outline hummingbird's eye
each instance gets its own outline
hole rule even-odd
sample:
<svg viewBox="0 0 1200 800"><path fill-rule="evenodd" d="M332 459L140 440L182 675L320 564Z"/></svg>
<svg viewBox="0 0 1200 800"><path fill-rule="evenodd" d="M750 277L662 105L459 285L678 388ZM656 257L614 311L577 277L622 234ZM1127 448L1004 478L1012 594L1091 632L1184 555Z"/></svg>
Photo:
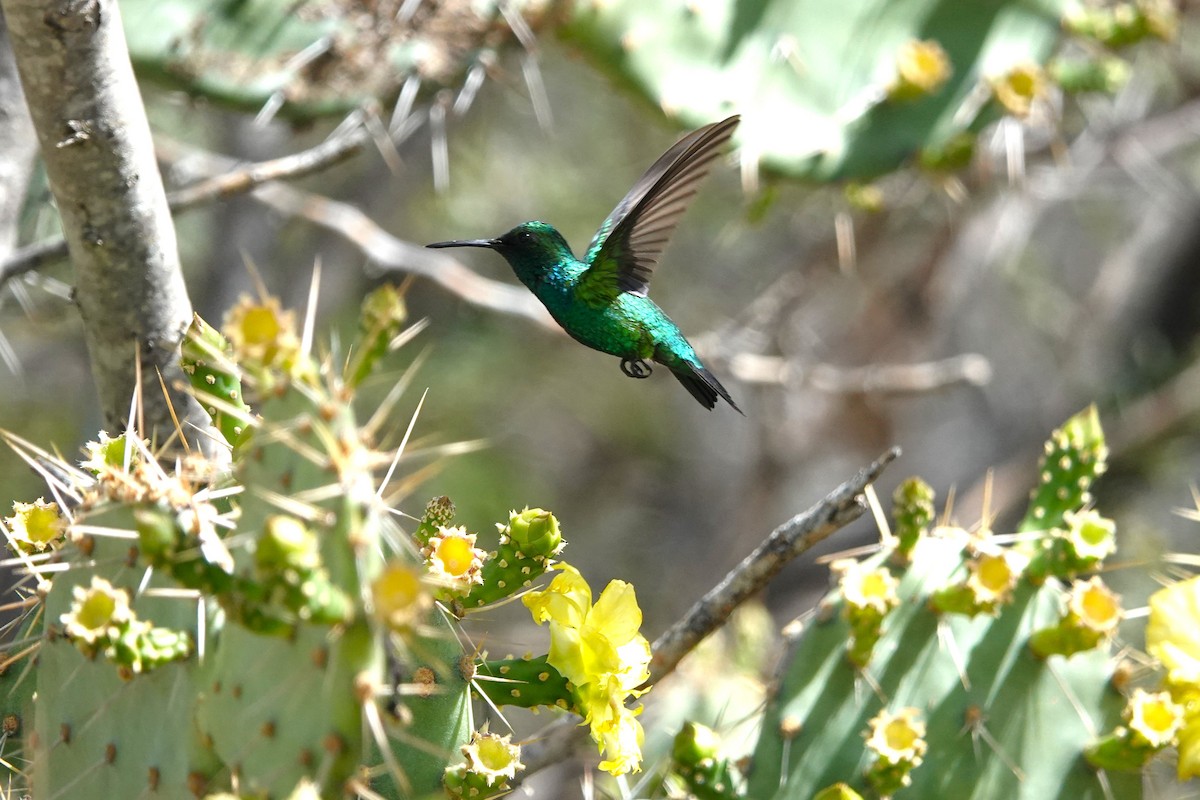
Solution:
<svg viewBox="0 0 1200 800"><path fill-rule="evenodd" d="M528 243L532 242L534 238L532 233L528 231L521 231L518 236L518 237L521 242Z"/></svg>

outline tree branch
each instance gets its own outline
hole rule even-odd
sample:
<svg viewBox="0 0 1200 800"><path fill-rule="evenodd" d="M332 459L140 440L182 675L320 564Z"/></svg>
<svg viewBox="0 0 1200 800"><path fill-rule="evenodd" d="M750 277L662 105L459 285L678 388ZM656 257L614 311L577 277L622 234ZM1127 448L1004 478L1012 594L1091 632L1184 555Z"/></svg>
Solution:
<svg viewBox="0 0 1200 800"><path fill-rule="evenodd" d="M248 192L270 181L299 178L315 173L342 162L356 154L370 141L370 134L363 125L305 150L274 159L244 164L228 159L224 174L207 176L167 195L169 208L175 212L183 212L209 203ZM46 266L67 256L66 240L58 237L27 245L0 262L0 285L17 276ZM160 143L159 147L175 157L182 157L182 146Z"/></svg>
<svg viewBox="0 0 1200 800"><path fill-rule="evenodd" d="M394 271L426 278L469 303L491 310L526 318L555 333L563 332L536 298L522 287L486 278L472 271L458 260L439 251L430 250L400 239L387 232L361 210L349 204L280 184L273 184L256 189L254 198L283 213L301 217L342 236L357 247L382 271Z"/></svg>
<svg viewBox="0 0 1200 800"><path fill-rule="evenodd" d="M678 621L654 642L649 684L657 683L674 670L682 658L725 622L736 607L761 590L792 560L866 512L863 492L899 454L899 448L893 448L812 507L779 526L715 587L706 594ZM588 739L588 729L580 726L578 717L569 715L547 726L537 740L522 747L522 757L527 769L518 776L520 780L567 758Z"/></svg>
<svg viewBox="0 0 1200 800"><path fill-rule="evenodd" d="M287 157L240 167L233 159L181 145L160 146L160 152L175 160L190 159L200 172L213 174L168 196L173 210L183 210L193 205L249 190L256 200L285 215L299 217L339 235L357 247L380 272L400 272L428 279L452 294L476 306L525 318L555 333L563 332L536 298L521 287L480 276L452 256L416 245L390 234L365 213L353 205L277 182L281 178L293 178L322 169L355 153L371 138L362 126L342 136Z"/></svg>
<svg viewBox="0 0 1200 800"><path fill-rule="evenodd" d="M75 271L77 301L105 422L111 430L122 430L139 376L144 433L163 440L175 429L159 384L159 373L169 388L186 382L178 363L178 345L192 315L179 264L174 230L154 155L150 131L127 51L118 6L113 0L64 0L50 4L33 0L2 0L15 57ZM171 402L187 435L210 427L208 416L193 398L172 388Z"/></svg>
<svg viewBox="0 0 1200 800"><path fill-rule="evenodd" d="M982 355L970 353L930 361L904 364L874 364L861 367L848 367L822 363L804 365L780 356L769 356L738 352L728 359L733 376L745 383L807 386L831 394L863 393L882 394L907 394L937 391L958 385L981 386L990 382L992 375L991 363Z"/></svg>

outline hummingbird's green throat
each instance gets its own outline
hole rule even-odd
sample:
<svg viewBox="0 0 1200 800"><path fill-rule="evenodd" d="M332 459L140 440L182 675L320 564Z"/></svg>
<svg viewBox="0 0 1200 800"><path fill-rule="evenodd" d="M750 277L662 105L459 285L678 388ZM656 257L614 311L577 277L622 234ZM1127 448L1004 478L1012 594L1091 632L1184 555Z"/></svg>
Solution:
<svg viewBox="0 0 1200 800"><path fill-rule="evenodd" d="M712 410L719 396L742 413L723 386L703 364L677 326L647 295L652 272L673 231L715 160L723 151L740 119L734 116L689 133L661 156L635 184L598 229L582 261L576 258L562 235L549 224L537 221L525 222L497 238L439 242L427 247L477 247L493 249L506 259L520 280L539 298L556 321L574 338L587 346L619 357L624 374L643 379L651 374L650 361L666 366L700 403Z"/></svg>

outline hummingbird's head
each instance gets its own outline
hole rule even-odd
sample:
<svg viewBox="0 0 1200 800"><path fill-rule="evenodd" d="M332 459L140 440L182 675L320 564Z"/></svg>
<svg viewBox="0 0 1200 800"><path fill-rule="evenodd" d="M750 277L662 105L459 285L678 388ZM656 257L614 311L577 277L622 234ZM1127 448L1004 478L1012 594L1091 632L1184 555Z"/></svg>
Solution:
<svg viewBox="0 0 1200 800"><path fill-rule="evenodd" d="M491 247L510 261L553 263L560 261L564 255L571 255L571 250L564 238L553 226L541 221L529 221L515 227L501 236L493 240Z"/></svg>
<svg viewBox="0 0 1200 800"><path fill-rule="evenodd" d="M553 226L541 221L531 221L520 224L495 239L461 240L434 243L426 246L433 248L462 247L481 247L495 250L514 266L548 265L560 262L564 256L572 256L570 248L564 238Z"/></svg>

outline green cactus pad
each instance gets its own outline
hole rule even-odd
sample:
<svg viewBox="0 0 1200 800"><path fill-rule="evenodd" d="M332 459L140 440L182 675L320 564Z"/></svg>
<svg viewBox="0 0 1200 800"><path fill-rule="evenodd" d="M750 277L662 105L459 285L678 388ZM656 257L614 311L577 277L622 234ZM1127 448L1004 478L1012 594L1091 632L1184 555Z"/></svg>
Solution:
<svg viewBox="0 0 1200 800"><path fill-rule="evenodd" d="M1112 773L1102 779L1081 757L1097 731L1108 730L1119 718L1125 701L1111 686L1113 659L1103 648L1065 658L1037 659L1026 644L1034 631L1059 623L1062 587L1052 580L1037 588L1024 582L998 616L937 615L927 607L931 593L958 580L968 556L963 539L930 536L920 540L899 586L900 603L888 617L863 676L846 662L846 642L851 632L839 613L808 626L795 646L775 702L768 711L754 759L747 796L763 799L809 797L839 781L865 792L864 773L871 761L862 741L870 719L881 709L918 708L927 727L925 761L911 771L912 787L900 793L911 797L1096 799L1140 797L1140 779ZM881 553L866 564L883 564L890 554Z"/></svg>
<svg viewBox="0 0 1200 800"><path fill-rule="evenodd" d="M220 646L207 658L200 675L200 697L195 714L201 730L212 742L215 752L239 777L242 792L285 798L303 777L317 781L324 795L337 796L362 761L365 748L362 715L364 687L378 686L383 672L383 655L364 622L342 628L301 624L291 639L261 635L234 624L227 624L221 634Z"/></svg>
<svg viewBox="0 0 1200 800"><path fill-rule="evenodd" d="M470 609L498 601L530 586L553 562L552 557L561 551L564 546L558 521L551 513L539 508L527 508L520 512L512 512L507 526L496 525L500 531L499 546L494 556L488 559L482 570L482 584L476 587L463 602L464 607Z"/></svg>
<svg viewBox="0 0 1200 800"><path fill-rule="evenodd" d="M1039 462L1039 486L1031 492L1029 508L1017 531L1039 531L1066 527L1063 515L1081 508L1091 500L1090 488L1095 479L1105 472L1108 452L1096 407L1092 405L1069 419L1045 444L1044 453Z"/></svg>
<svg viewBox="0 0 1200 800"><path fill-rule="evenodd" d="M195 659L161 665L138 674L124 674L102 657L88 659L64 636L51 636L43 640L38 652L33 756L31 767L33 795L39 797L94 796L98 797L191 796L193 787L205 785L221 773L219 764L191 723L191 708L198 690ZM72 547L70 569L56 575L45 601L45 624L52 630L62 630L61 616L69 611L75 586L88 587L93 576L102 576L134 597L131 607L140 619L198 636L197 620L213 621L194 599L148 596L147 592L177 587L170 577L155 571L139 594L146 571L137 564L132 508L110 505L76 516L76 524L126 534L126 539L114 535L86 534L85 552Z"/></svg>
<svg viewBox="0 0 1200 800"><path fill-rule="evenodd" d="M694 128L736 112L743 116L736 140L744 153L771 170L812 180L868 178L894 170L924 150L942 151L961 134L975 132L1002 113L989 99L988 83L1024 63L1044 64L1057 43L1065 0L991 0L969 4L924 0L854 0L833 4L823 0L763 0L759 2L647 3L636 0L577 0L566 32L573 42L681 125ZM949 58L951 73L920 96L904 100L897 91L898 57L906 44L933 40Z"/></svg>
<svg viewBox="0 0 1200 800"><path fill-rule="evenodd" d="M206 323L196 313L181 346L181 366L188 377L194 393L203 405L228 443L233 446L250 423L251 411L244 401L240 376L232 361L229 344L219 332Z"/></svg>
<svg viewBox="0 0 1200 800"><path fill-rule="evenodd" d="M477 683L478 688L497 706L507 705L526 708L550 707L573 708L575 701L568 681L553 667L549 665L547 655L534 658L513 658L489 661L480 665Z"/></svg>
<svg viewBox="0 0 1200 800"><path fill-rule="evenodd" d="M351 387L356 387L369 375L389 349L392 341L400 331L407 317L407 310L400 290L392 284L385 284L368 295L363 301L357 347L347 368L347 384Z"/></svg>
<svg viewBox="0 0 1200 800"><path fill-rule="evenodd" d="M402 724L394 721L388 730L393 751L411 788L411 795L421 797L440 790L446 765L455 759L471 733L471 716L469 682L474 672L473 659L464 652L450 618L435 608L428 622L429 634L418 643L413 643L402 656L397 685L401 693L397 701L409 712L402 715L406 720L411 714L411 721ZM412 747L414 741L421 743L421 748Z"/></svg>

